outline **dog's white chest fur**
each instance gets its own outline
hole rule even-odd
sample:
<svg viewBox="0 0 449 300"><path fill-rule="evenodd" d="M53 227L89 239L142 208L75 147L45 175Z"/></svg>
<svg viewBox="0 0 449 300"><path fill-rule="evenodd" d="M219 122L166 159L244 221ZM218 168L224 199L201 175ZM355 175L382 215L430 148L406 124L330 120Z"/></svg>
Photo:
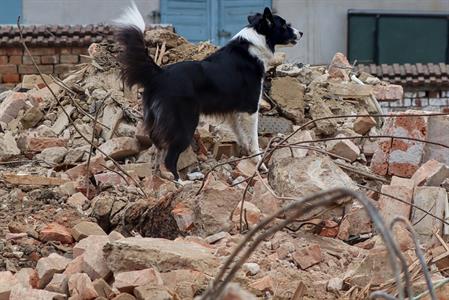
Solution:
<svg viewBox="0 0 449 300"><path fill-rule="evenodd" d="M267 70L269 62L273 57L274 55L267 45L265 36L258 33L254 28L246 27L236 34L232 39L239 38L239 37L248 40L252 45L248 48L249 53L260 60L263 64L265 70Z"/></svg>

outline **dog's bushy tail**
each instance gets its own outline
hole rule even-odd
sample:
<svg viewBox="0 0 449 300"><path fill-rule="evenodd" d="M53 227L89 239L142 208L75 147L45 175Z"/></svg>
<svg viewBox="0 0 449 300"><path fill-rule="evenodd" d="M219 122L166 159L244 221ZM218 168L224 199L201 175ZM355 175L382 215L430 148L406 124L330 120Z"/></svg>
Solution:
<svg viewBox="0 0 449 300"><path fill-rule="evenodd" d="M123 51L119 54L118 59L121 66L121 77L129 87L139 84L143 85L151 81L151 78L156 74L161 72L161 68L154 62L148 54L145 46L144 37L145 24L142 16L133 1L132 4L119 19L114 22L120 27L116 35L118 43L123 47Z"/></svg>

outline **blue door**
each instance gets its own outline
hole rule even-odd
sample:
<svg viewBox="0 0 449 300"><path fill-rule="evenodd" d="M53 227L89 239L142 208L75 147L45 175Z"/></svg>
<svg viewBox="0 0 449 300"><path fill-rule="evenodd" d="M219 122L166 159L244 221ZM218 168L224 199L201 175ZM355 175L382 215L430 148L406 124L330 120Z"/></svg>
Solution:
<svg viewBox="0 0 449 300"><path fill-rule="evenodd" d="M21 16L21 22L23 22L22 9L22 0L1 0L0 3L0 24L16 24L18 16Z"/></svg>
<svg viewBox="0 0 449 300"><path fill-rule="evenodd" d="M217 45L224 45L227 41L247 24L247 16L258 12L262 13L265 6L271 7L272 0L161 0L161 22L167 24L173 24L177 32L185 37L191 42L196 42L208 40Z"/></svg>

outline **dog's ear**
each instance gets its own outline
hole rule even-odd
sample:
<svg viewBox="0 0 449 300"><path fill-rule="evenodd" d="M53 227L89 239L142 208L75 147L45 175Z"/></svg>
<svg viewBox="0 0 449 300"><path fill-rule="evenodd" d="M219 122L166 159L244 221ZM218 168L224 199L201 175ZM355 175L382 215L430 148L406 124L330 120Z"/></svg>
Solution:
<svg viewBox="0 0 449 300"><path fill-rule="evenodd" d="M248 20L249 24L254 25L255 22L256 24L256 21L260 19L262 15L259 13L256 14L251 16L248 16Z"/></svg>
<svg viewBox="0 0 449 300"><path fill-rule="evenodd" d="M263 15L263 17L266 21L269 27L274 23L274 19L271 11L269 7L265 7Z"/></svg>

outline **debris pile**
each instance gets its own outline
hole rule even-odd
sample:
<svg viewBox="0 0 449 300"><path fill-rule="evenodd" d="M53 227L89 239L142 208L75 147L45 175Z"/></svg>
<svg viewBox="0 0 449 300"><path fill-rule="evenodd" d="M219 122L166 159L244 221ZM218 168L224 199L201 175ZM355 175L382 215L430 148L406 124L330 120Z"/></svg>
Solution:
<svg viewBox="0 0 449 300"><path fill-rule="evenodd" d="M201 118L192 146L182 154L178 165L181 175L188 183L182 187L154 173L156 152L143 126L139 89L125 89L119 79L115 45L92 44L88 51L92 60L62 80L47 76L29 75L13 90L0 94L0 217L0 299L204 299L217 287L211 283L242 242L261 227L267 235L251 250L251 254L238 268L220 294L220 299L366 299L371 292L380 290L395 294L395 269L390 267L391 245L382 241L383 235L367 207L375 207L388 226L399 216L410 221L420 243L417 249L414 236L407 226L397 225L386 234L393 236L410 270L415 293L427 291L416 250L425 250L425 261L431 264L433 282L445 280L449 248L445 241L449 232L445 219L449 213L447 191L449 187L448 134L446 130L449 117L410 111L390 116L383 116L376 99L401 97L402 89L364 73L355 73L344 55L337 53L328 67L284 63L282 54L276 56L268 72L260 105L259 135L268 174L261 174L251 160L246 159L228 125L220 118ZM145 34L149 52L158 64L164 65L190 59L200 59L217 49L208 43L192 44L172 32L158 29ZM353 194L340 195L330 206L313 205L313 197L333 188L337 192L350 189L365 197L367 203L356 201ZM300 199L310 199L299 212L293 209ZM443 294L448 285L441 284L436 293Z"/></svg>

